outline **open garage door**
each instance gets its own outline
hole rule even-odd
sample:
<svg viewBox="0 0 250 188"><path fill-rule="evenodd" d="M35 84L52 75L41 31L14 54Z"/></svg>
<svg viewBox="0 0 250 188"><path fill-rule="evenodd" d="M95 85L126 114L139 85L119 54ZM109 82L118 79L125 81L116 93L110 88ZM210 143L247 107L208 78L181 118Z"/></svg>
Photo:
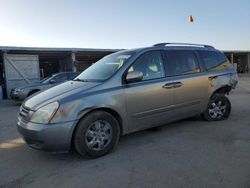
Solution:
<svg viewBox="0 0 250 188"><path fill-rule="evenodd" d="M12 89L17 87L24 86L30 83L35 82L40 80L40 73L38 56L36 55L30 55L10 54L6 54L5 52L4 57L5 76L7 93L8 98L10 97L10 93Z"/></svg>

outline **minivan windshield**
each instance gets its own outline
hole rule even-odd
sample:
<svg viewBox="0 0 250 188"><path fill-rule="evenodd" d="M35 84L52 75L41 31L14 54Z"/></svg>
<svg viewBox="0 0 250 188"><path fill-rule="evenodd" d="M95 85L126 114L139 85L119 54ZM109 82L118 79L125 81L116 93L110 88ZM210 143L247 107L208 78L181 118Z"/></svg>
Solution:
<svg viewBox="0 0 250 188"><path fill-rule="evenodd" d="M109 78L115 74L126 62L133 54L135 52L130 51L128 52L120 52L116 53L106 56L95 63L85 70L78 76L73 80L77 81L103 81Z"/></svg>
<svg viewBox="0 0 250 188"><path fill-rule="evenodd" d="M49 81L56 75L52 74L50 75L49 76L45 78L40 81L41 83L45 84L49 83Z"/></svg>

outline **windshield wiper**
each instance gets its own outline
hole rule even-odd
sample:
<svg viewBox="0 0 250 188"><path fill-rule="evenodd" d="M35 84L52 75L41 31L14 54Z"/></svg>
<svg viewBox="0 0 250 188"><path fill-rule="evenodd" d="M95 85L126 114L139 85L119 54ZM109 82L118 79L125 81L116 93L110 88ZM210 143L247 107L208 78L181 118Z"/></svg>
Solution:
<svg viewBox="0 0 250 188"><path fill-rule="evenodd" d="M89 81L85 79L81 79L77 78L77 79L72 80L74 81L87 82Z"/></svg>

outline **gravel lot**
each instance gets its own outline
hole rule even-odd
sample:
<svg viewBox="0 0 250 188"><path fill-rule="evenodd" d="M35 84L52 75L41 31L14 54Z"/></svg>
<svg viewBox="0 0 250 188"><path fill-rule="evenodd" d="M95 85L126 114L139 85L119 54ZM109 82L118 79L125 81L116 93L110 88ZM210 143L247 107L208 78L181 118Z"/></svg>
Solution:
<svg viewBox="0 0 250 188"><path fill-rule="evenodd" d="M250 76L241 76L238 88L229 97L232 103L232 112L229 120L218 122L205 122L198 118L194 118L181 121L166 125L155 131L143 131L122 137L116 149L110 154L101 158L92 160L79 157L76 153L58 154L47 153L31 149L24 144L17 131L15 126L17 113L19 109L19 105L11 101L4 101L0 103L0 187L91 187L156 187L201 188L206 187L231 188L250 188Z"/></svg>

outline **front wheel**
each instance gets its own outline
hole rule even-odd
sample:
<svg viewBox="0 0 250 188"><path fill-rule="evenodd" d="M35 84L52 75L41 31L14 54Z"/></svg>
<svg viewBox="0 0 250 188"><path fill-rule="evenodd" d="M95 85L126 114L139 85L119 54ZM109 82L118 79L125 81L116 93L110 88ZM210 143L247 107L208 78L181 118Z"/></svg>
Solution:
<svg viewBox="0 0 250 188"><path fill-rule="evenodd" d="M224 120L228 118L230 114L231 110L231 104L229 100L225 95L221 94L214 94L211 98L209 102L206 110L203 114L203 118L208 121L215 121Z"/></svg>
<svg viewBox="0 0 250 188"><path fill-rule="evenodd" d="M102 156L106 154L111 151L118 142L120 135L120 131L119 124L115 117L111 115L111 114L104 111L96 111L89 114L80 121L76 129L74 136L74 145L77 152L81 155L88 155L92 157L97 157Z"/></svg>

